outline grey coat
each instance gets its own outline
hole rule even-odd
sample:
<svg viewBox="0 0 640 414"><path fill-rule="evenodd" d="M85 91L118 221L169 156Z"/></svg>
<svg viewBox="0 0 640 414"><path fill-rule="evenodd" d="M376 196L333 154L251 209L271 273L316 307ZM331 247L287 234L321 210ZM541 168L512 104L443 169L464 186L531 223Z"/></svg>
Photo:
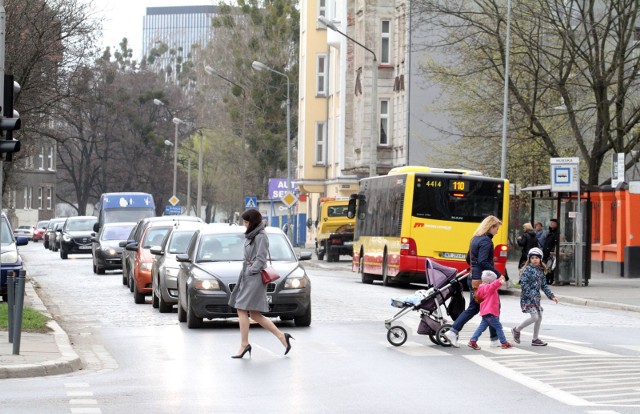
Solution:
<svg viewBox="0 0 640 414"><path fill-rule="evenodd" d="M229 305L233 308L250 311L268 312L269 308L267 302L266 285L263 284L260 271L267 266L267 259L269 248L269 244L268 237L264 230L264 224L262 223L245 236L243 267L237 283L229 299Z"/></svg>

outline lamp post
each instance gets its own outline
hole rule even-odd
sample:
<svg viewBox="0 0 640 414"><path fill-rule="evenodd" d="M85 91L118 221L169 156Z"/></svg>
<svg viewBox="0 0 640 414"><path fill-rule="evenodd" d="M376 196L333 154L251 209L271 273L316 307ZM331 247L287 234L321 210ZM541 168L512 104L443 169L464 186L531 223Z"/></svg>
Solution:
<svg viewBox="0 0 640 414"><path fill-rule="evenodd" d="M174 161L173 182L173 186L172 195L176 197L177 187L177 164L178 142L178 129L180 124L186 124L186 122L176 117L172 117L172 121L175 125L174 134L174 144L167 140L166 139L165 144L174 146ZM166 106L164 102L158 99L153 99L153 102L155 105L165 107L165 108L171 117L171 113ZM198 186L199 190L198 197L200 200L201 194L201 176L199 173L199 181ZM189 206L190 200L187 201ZM198 215L199 217L199 210Z"/></svg>
<svg viewBox="0 0 640 414"><path fill-rule="evenodd" d="M365 46L338 29L333 22L329 20L324 16L320 16L317 20L328 28L340 34L356 44L360 46L372 54L373 58L372 67L372 81L371 104L371 133L369 175L374 177L377 173L377 153L378 137L377 114L378 108L377 103L378 75L377 60L375 52L371 49Z"/></svg>
<svg viewBox="0 0 640 414"><path fill-rule="evenodd" d="M235 86L241 89L242 93L242 114L241 137L242 153L240 167L241 165L241 177L240 181L241 201L241 210L245 209L244 208L245 187L245 174L246 162L245 157L246 153L245 132L246 106L246 94L245 90L242 86L223 76L216 72L213 68L209 66L205 66L205 72L211 75L217 76L230 84Z"/></svg>
<svg viewBox="0 0 640 414"><path fill-rule="evenodd" d="M509 76L510 44L510 29L511 7L511 0L507 0L507 18L505 54L505 64L504 85L503 108L502 142L501 145L501 178L506 179L506 168L507 146L507 128L508 124L507 119L508 106L509 88Z"/></svg>
<svg viewBox="0 0 640 414"><path fill-rule="evenodd" d="M287 111L286 115L287 121L287 191L292 192L291 184L290 161L291 146L290 133L290 81L288 76L284 73L278 71L258 61L254 61L252 64L252 69L259 71L267 70L285 77L287 81L287 94L286 107ZM292 217L291 213L291 209L289 206L288 211L288 229L287 233L291 234L290 233L290 229L292 229L292 222L291 224Z"/></svg>

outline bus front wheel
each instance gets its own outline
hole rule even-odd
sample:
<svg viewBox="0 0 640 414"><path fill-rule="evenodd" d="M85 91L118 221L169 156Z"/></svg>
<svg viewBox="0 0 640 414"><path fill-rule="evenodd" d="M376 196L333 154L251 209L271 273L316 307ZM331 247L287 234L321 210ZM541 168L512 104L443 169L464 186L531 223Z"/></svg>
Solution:
<svg viewBox="0 0 640 414"><path fill-rule="evenodd" d="M382 280L383 286L389 286L390 283L388 273L388 269L386 251L383 259L382 276Z"/></svg>

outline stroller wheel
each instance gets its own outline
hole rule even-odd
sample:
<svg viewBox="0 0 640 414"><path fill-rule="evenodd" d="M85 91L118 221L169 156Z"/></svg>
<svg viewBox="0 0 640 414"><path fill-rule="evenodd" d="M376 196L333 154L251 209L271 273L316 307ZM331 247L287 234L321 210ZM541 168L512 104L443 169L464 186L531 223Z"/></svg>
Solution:
<svg viewBox="0 0 640 414"><path fill-rule="evenodd" d="M443 324L437 331L435 336L437 341L438 341L439 345L446 347L450 347L452 345L451 344L444 334L451 329L451 325L449 324Z"/></svg>
<svg viewBox="0 0 640 414"><path fill-rule="evenodd" d="M394 326L388 329L387 337L388 341L394 346L400 346L406 342L407 338L407 332L404 327L398 326Z"/></svg>
<svg viewBox="0 0 640 414"><path fill-rule="evenodd" d="M429 338L433 344L440 345L440 343L437 339L435 335L429 335Z"/></svg>

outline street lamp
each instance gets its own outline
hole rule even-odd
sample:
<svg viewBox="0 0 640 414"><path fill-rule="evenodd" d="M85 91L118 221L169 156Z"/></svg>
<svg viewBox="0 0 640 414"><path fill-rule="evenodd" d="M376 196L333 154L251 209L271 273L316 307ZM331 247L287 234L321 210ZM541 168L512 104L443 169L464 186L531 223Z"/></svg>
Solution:
<svg viewBox="0 0 640 414"><path fill-rule="evenodd" d="M242 152L241 161L241 178L240 182L241 200L241 212L244 208L245 187L245 170L246 166L245 153L246 149L245 140L245 130L246 108L246 93L244 88L238 84L227 78L217 73L213 68L209 66L205 66L205 73L216 76L222 79L230 84L235 86L241 89L243 98L242 103L242 114L241 137Z"/></svg>
<svg viewBox="0 0 640 414"><path fill-rule="evenodd" d="M342 35L371 53L373 57L372 68L372 81L371 104L371 139L369 175L374 177L377 173L377 153L378 137L377 114L378 108L377 103L378 75L377 60L375 52L339 30L333 22L329 20L324 16L319 16L317 20L328 28Z"/></svg>
<svg viewBox="0 0 640 414"><path fill-rule="evenodd" d="M291 153L290 126L290 82L289 78L286 74L273 69L263 63L255 60L252 64L252 69L259 71L267 70L285 77L287 81L287 96L286 107L287 111L286 115L287 119L287 189L290 193L292 191L291 184L290 161ZM291 224L292 217L291 213L291 209L289 206L288 211L288 229L292 228L292 222ZM288 232L290 234L289 229Z"/></svg>
<svg viewBox="0 0 640 414"><path fill-rule="evenodd" d="M177 162L178 140L178 128L180 124L186 124L186 122L176 117L172 117L172 121L175 125L174 136L174 161L173 184L173 192L172 194L175 198L177 189ZM153 102L155 105L165 107L165 108L171 117L171 114L164 102L158 99L153 99ZM199 211L198 214L199 217Z"/></svg>
<svg viewBox="0 0 640 414"><path fill-rule="evenodd" d="M509 71L510 49L510 29L511 7L511 0L507 0L507 18L505 54L505 68L504 85L503 108L502 142L501 145L501 178L506 179L506 168L507 146L507 116L508 108L509 86Z"/></svg>

